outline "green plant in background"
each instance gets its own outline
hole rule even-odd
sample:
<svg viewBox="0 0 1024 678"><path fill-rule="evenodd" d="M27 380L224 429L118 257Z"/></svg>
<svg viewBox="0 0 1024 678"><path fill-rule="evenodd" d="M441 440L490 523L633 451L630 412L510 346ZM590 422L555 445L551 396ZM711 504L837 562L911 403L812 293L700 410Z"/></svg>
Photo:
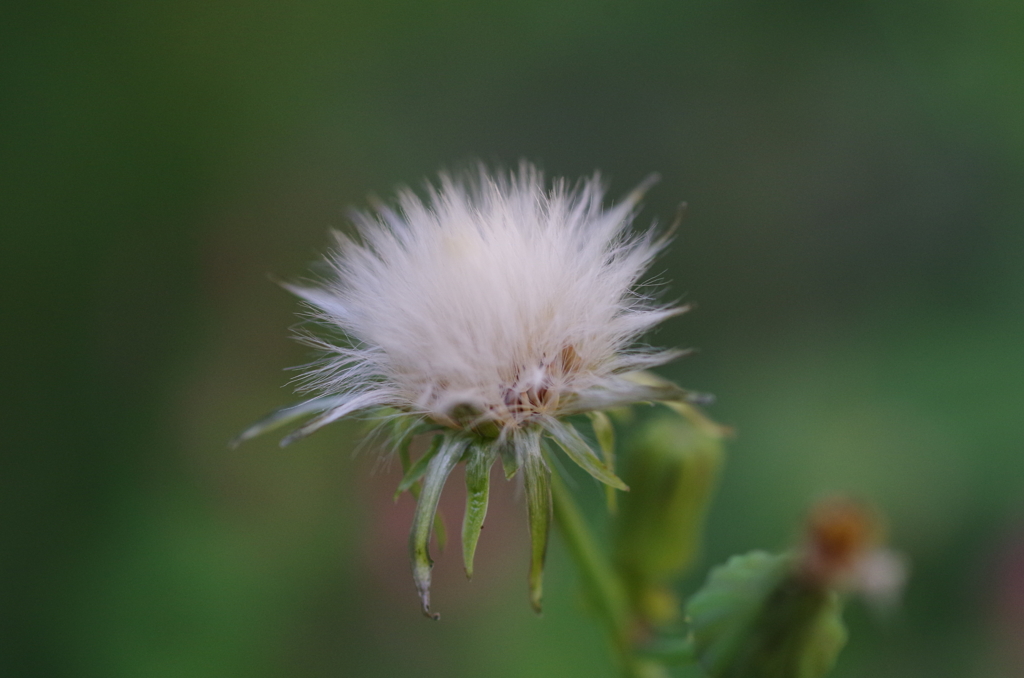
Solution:
<svg viewBox="0 0 1024 678"><path fill-rule="evenodd" d="M665 665L697 664L706 676L745 678L813 678L828 674L847 637L841 618L843 594L855 591L882 605L891 604L903 583L906 568L899 556L881 547L880 520L866 507L844 498L825 499L813 508L802 545L781 555L756 552L734 557L711 572L705 585L685 603L685 624L669 587L690 565L700 539L703 518L722 456L721 441L726 432L688 408L674 407L685 416L679 420L659 419L648 424L633 448L625 475L634 490L623 504L631 508L614 517L616 565L615 570L629 597L631 642L624 657L627 676L660 676Z"/></svg>
<svg viewBox="0 0 1024 678"><path fill-rule="evenodd" d="M430 604L431 534L444 538L436 506L454 466L466 464L466 498L461 543L467 576L472 576L474 553L487 512L491 467L500 462L507 478L523 477L531 541L529 603L541 611L544 561L553 519L580 570L594 612L605 627L625 676L659 676L672 663L696 663L710 676L815 677L827 672L844 640L838 591L857 579L871 552L867 513L848 507L822 517L802 551L780 556L753 554L729 561L687 604L684 626L672 584L691 565L723 455L722 440L729 432L706 418L695 406L704 399L646 371L681 354L635 345L641 333L687 308L659 304L639 280L668 238L652 228L635 234L629 227L649 180L612 208L603 207L604 191L596 176L571 187L561 179L549 187L536 169L525 163L515 172L491 174L486 169L427 185L428 201L403 190L395 207L379 204L372 213L354 213L355 237L338 233L322 279L288 288L309 304L312 330L300 330L301 339L323 352L323 358L303 372L299 387L312 394L308 400L273 413L244 431L235 443L302 419L309 419L281 442L284 446L350 414L363 413L383 432L403 465L398 494L409 490L417 501L410 538L413 575L425 615L438 619ZM559 473L554 458L563 454L605 486L614 539L610 556L599 546ZM621 478L617 473L614 414L637 403L663 403L673 416L654 420L633 433ZM892 589L899 569L890 558L888 573L873 567L875 589ZM430 439L425 451L413 460L410 446L416 438Z"/></svg>
<svg viewBox="0 0 1024 678"><path fill-rule="evenodd" d="M634 613L645 626L655 626L677 618L678 604L671 589L675 579L688 568L697 552L703 520L723 458L722 439L726 431L693 412L683 411L684 418L659 418L646 425L629 448L624 474L634 491L624 497L621 511L614 522L615 565L625 584Z"/></svg>

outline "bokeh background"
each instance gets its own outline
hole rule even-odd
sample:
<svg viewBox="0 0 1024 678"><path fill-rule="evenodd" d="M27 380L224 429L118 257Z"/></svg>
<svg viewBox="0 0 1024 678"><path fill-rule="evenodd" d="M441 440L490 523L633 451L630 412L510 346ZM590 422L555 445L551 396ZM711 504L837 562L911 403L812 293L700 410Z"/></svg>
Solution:
<svg viewBox="0 0 1024 678"><path fill-rule="evenodd" d="M339 424L283 452L269 438L229 451L225 442L256 417L292 400L285 369L309 358L287 335L298 305L270 279L300 277L328 242L327 229L345 226L344 209L476 158L503 165L531 158L553 175L576 177L600 169L620 196L653 170L663 175L639 220L670 220L679 201L690 201L690 213L673 248L655 267L697 311L667 324L651 341L701 349L662 373L689 387L718 395L711 415L737 429L699 569L679 590L692 590L709 566L738 551L786 548L811 501L844 490L874 502L889 518L891 542L914 563L902 610L881 620L855 602L846 613L853 634L834 676L1024 676L1024 315L1024 4L1007 0L676 1L528 0L513 3L182 0L104 2L13 2L0 11L0 184L3 422L0 480L0 675L30 677L612 676L613 671L558 539L550 552L545 615L537 619L527 606L525 513L514 486L499 482L473 582L464 581L455 548L439 559L435 597L441 623L420 617L405 555L411 501L391 502L397 469L356 450L360 424ZM444 508L453 529L462 516L457 488ZM597 512L601 493L584 482L581 491Z"/></svg>

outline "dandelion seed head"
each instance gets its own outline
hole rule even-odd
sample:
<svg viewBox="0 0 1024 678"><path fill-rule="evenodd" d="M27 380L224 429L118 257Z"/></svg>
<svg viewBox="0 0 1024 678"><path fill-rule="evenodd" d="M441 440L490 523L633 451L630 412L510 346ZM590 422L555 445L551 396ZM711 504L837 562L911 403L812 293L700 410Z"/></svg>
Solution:
<svg viewBox="0 0 1024 678"><path fill-rule="evenodd" d="M543 567L552 513L550 447L556 447L591 476L614 490L629 490L616 474L609 435L599 435L600 457L567 417L588 412L592 423L602 419L595 412L645 402L661 402L710 430L720 430L691 406L699 397L646 371L681 354L638 344L642 335L663 320L686 309L660 303L642 278L666 240L652 228L632 229L637 205L650 179L619 202L606 207L604 189L597 175L573 185L559 179L549 184L535 167L523 162L517 171L444 174L421 195L401 190L394 202L353 214L351 234L335 233L335 245L326 257L326 273L316 281L285 286L305 301L312 323L299 336L323 352L322 360L303 369L299 382L309 399L275 411L241 432L232 445L301 419L308 420L281 441L284 446L352 413L370 410L404 466L398 493L409 490L417 500L410 539L413 574L424 614L437 618L430 605L431 561L428 545L440 495L454 466L466 463L467 506L463 529L463 557L467 575L473 571L473 556L486 513L489 470L499 460L507 478L522 471L531 537L530 600L536 611L541 609ZM413 463L408 450L413 437L432 434L431 446Z"/></svg>
<svg viewBox="0 0 1024 678"><path fill-rule="evenodd" d="M395 204L353 214L354 236L335 233L336 243L327 258L328 274L315 284L287 286L312 308L314 319L349 338L349 345L310 338L325 354L324 360L303 375L304 388L322 393L351 396L339 416L358 408L385 405L454 427L493 423L503 430L514 430L539 417L560 416L578 407L581 397L604 391L613 402L637 386L624 375L670 360L676 354L635 345L639 336L680 309L659 304L638 285L661 245L652 228L638 233L631 228L640 191L606 209L604 189L597 175L574 186L558 179L549 186L536 168L524 162L516 172L442 175L438 184L429 186L425 200L407 189L400 192Z"/></svg>

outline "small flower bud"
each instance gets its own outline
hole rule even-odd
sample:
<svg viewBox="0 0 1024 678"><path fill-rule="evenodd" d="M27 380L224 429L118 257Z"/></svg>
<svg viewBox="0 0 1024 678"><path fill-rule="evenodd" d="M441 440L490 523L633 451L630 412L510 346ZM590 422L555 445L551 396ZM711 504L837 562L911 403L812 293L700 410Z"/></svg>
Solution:
<svg viewBox="0 0 1024 678"><path fill-rule="evenodd" d="M775 555L759 552L731 558L726 564L713 570L703 588L689 600L686 609L690 624L692 652L707 674L715 678L820 678L828 673L847 638L842 616L842 592L855 591L867 596L892 595L903 581L905 571L898 556L879 547L882 532L880 518L865 506L847 499L830 499L815 506L810 513L803 543L796 551Z"/></svg>
<svg viewBox="0 0 1024 678"><path fill-rule="evenodd" d="M809 516L800 558L800 572L807 584L824 589L830 588L860 593L873 605L884 608L892 606L897 602L907 575L907 565L900 555L883 547L884 531L882 518L867 506L847 498L838 497L821 501L812 510Z"/></svg>
<svg viewBox="0 0 1024 678"><path fill-rule="evenodd" d="M663 623L677 617L678 605L666 584L677 577L692 561L698 549L706 510L713 491L723 455L721 437L714 432L700 428L683 419L666 417L649 423L630 448L622 477L631 488L630 492L621 496L621 510L616 523L615 542L617 566L626 582L634 608L642 619L653 624Z"/></svg>

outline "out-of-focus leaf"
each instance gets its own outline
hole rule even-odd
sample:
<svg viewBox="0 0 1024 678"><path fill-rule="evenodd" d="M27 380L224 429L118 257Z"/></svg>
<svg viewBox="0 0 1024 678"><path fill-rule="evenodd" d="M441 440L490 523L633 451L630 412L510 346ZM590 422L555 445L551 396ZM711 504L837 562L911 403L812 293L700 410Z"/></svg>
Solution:
<svg viewBox="0 0 1024 678"><path fill-rule="evenodd" d="M841 619L841 602L835 592L810 586L799 575L796 558L793 554L772 555L761 552L755 552L733 557L724 565L713 570L704 587L693 596L686 609L691 625L695 656L708 675L714 678L820 678L828 673L846 639L846 631Z"/></svg>

